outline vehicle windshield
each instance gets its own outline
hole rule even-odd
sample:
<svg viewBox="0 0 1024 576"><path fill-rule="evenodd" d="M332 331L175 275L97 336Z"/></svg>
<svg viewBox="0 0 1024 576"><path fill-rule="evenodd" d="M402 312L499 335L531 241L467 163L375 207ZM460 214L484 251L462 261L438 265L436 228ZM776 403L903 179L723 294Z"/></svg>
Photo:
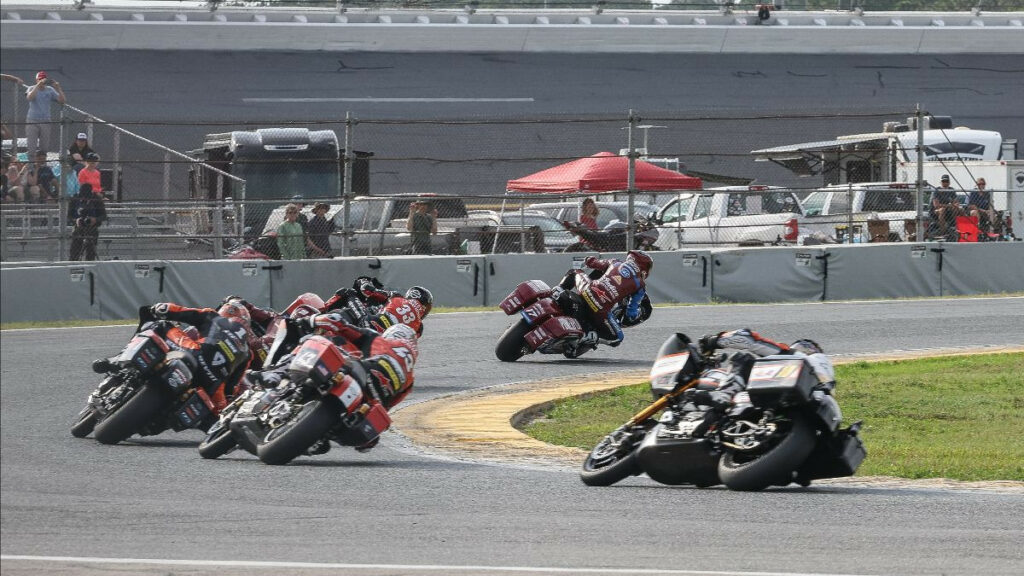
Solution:
<svg viewBox="0 0 1024 576"><path fill-rule="evenodd" d="M803 201L803 206L805 211L805 215L810 216L817 216L822 215L827 197L827 194L823 192L811 192Z"/></svg>
<svg viewBox="0 0 1024 576"><path fill-rule="evenodd" d="M233 166L233 174L247 181L245 187L247 200L288 198L299 193L306 198L337 198L339 194L339 176L336 162L328 160L321 162L239 162Z"/></svg>

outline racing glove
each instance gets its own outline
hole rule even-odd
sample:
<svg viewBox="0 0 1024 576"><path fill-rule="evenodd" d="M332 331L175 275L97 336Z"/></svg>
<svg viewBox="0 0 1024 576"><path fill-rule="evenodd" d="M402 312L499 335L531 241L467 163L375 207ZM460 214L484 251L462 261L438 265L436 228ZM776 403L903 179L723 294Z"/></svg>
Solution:
<svg viewBox="0 0 1024 576"><path fill-rule="evenodd" d="M600 266L600 259L593 256L588 256L584 261L584 265L589 268L596 269Z"/></svg>
<svg viewBox="0 0 1024 576"><path fill-rule="evenodd" d="M151 315L155 318L161 319L165 319L170 309L170 303L157 303L150 307L150 311Z"/></svg>

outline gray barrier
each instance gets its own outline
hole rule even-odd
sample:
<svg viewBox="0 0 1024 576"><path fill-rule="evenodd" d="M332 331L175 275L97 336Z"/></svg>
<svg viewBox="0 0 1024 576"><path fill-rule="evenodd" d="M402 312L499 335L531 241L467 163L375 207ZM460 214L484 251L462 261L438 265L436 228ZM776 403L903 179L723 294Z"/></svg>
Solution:
<svg viewBox="0 0 1024 576"><path fill-rule="evenodd" d="M313 291L326 298L361 275L375 276L390 288L404 290L413 285L424 285L433 292L436 306L495 306L523 280L540 279L554 285L570 267L581 265L587 254L542 254L360 258L291 262L252 260L65 263L45 266L5 266L1 269L0 322L133 318L139 306L165 300L193 306L213 306L228 294L238 294L259 305L283 309L301 292ZM713 300L739 302L789 302L1024 292L1024 242L992 244L899 243L862 245L699 250L652 253L656 265L647 286L653 301L703 303Z"/></svg>

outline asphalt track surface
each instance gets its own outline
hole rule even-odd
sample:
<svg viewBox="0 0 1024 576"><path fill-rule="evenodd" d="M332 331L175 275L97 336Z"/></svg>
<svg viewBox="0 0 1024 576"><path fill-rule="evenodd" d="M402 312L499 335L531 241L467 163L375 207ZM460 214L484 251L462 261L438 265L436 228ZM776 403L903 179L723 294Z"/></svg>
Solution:
<svg viewBox="0 0 1024 576"><path fill-rule="evenodd" d="M0 545L3 574L416 574L999 574L1019 574L1024 558L1024 496L992 491L824 485L775 489L755 494L661 486L641 476L609 488L586 488L572 470L556 467L487 464L442 457L389 431L378 448L365 455L338 448L318 458L302 458L285 467L268 467L243 452L206 462L197 455L198 432L167 434L111 446L71 437L68 427L97 379L88 368L91 358L112 353L127 341L130 326L2 332L2 451ZM1024 297L822 304L701 306L657 309L651 321L629 332L624 345L568 361L559 357L530 357L510 365L494 360L493 344L507 323L500 312L439 314L428 319L412 402L479 387L559 376L644 368L665 336L676 330L693 335L747 325L783 340L811 336L838 356L966 346L1024 345ZM151 559L155 564L117 564L96 559Z"/></svg>
<svg viewBox="0 0 1024 576"><path fill-rule="evenodd" d="M268 127L287 121L335 121L327 126L341 133L346 112L363 122L355 127L354 148L376 153L370 172L371 193L502 194L507 181L559 163L551 158L570 158L626 148L626 114L631 108L655 124L668 127L650 132L651 153L680 157L688 169L757 179L760 184L819 187L818 178L801 179L770 163L756 163L746 154L751 150L880 130L882 120L902 120L894 115L839 121L831 118L758 122L744 119L686 123L657 120L675 116L720 118L804 114L912 111L917 103L932 114L953 116L956 125L995 130L1024 143L1024 113L1019 102L1024 73L1019 57L1004 55L896 56L892 55L662 54L596 55L589 54L285 53L5 50L0 55L3 72L29 78L43 68L62 83L71 104L180 151L200 148L203 134L249 126ZM597 115L617 120L611 123L447 126L371 124L373 120L576 119ZM160 193L160 169L144 166L125 172L125 188L132 199ZM95 143L100 153L112 159L109 134ZM456 162L469 158L533 158L539 160Z"/></svg>

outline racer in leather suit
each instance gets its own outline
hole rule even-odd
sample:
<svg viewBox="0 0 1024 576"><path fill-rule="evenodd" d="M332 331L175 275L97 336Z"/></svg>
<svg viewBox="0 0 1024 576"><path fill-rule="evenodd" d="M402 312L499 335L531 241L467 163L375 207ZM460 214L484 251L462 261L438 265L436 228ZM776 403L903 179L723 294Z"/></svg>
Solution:
<svg viewBox="0 0 1024 576"><path fill-rule="evenodd" d="M252 336L249 313L243 305L230 301L217 309L186 307L171 303L160 303L140 309L140 327L147 322L154 320L166 320L183 323L195 328L183 331L177 338L168 338L168 343L181 350L189 352L195 360L198 367L193 376L209 397L214 407L214 415L218 414L226 405L249 366L255 340ZM113 367L111 360L105 358L93 361L93 370L100 373L109 372ZM165 330L161 330L164 336L169 335Z"/></svg>
<svg viewBox="0 0 1024 576"><path fill-rule="evenodd" d="M646 296L645 282L653 266L652 258L642 251L634 250L627 253L625 261L588 257L584 263L587 267L603 272L599 279L593 280L582 271L576 270L566 276L552 295L562 309L583 323L588 330L570 356L576 356L600 343L618 347L623 338L622 326L630 326L638 324L648 319L652 311L650 300Z"/></svg>
<svg viewBox="0 0 1024 576"><path fill-rule="evenodd" d="M401 292L386 290L375 278L361 277L354 282L353 288L340 289L325 304L321 311L326 312L345 306L352 298L359 298L369 309L370 314L366 320L365 326L373 328L379 333L397 324L405 324L411 326L418 336L422 336L423 328L422 322L432 308L433 297L428 289L416 285L405 292L404 296Z"/></svg>

